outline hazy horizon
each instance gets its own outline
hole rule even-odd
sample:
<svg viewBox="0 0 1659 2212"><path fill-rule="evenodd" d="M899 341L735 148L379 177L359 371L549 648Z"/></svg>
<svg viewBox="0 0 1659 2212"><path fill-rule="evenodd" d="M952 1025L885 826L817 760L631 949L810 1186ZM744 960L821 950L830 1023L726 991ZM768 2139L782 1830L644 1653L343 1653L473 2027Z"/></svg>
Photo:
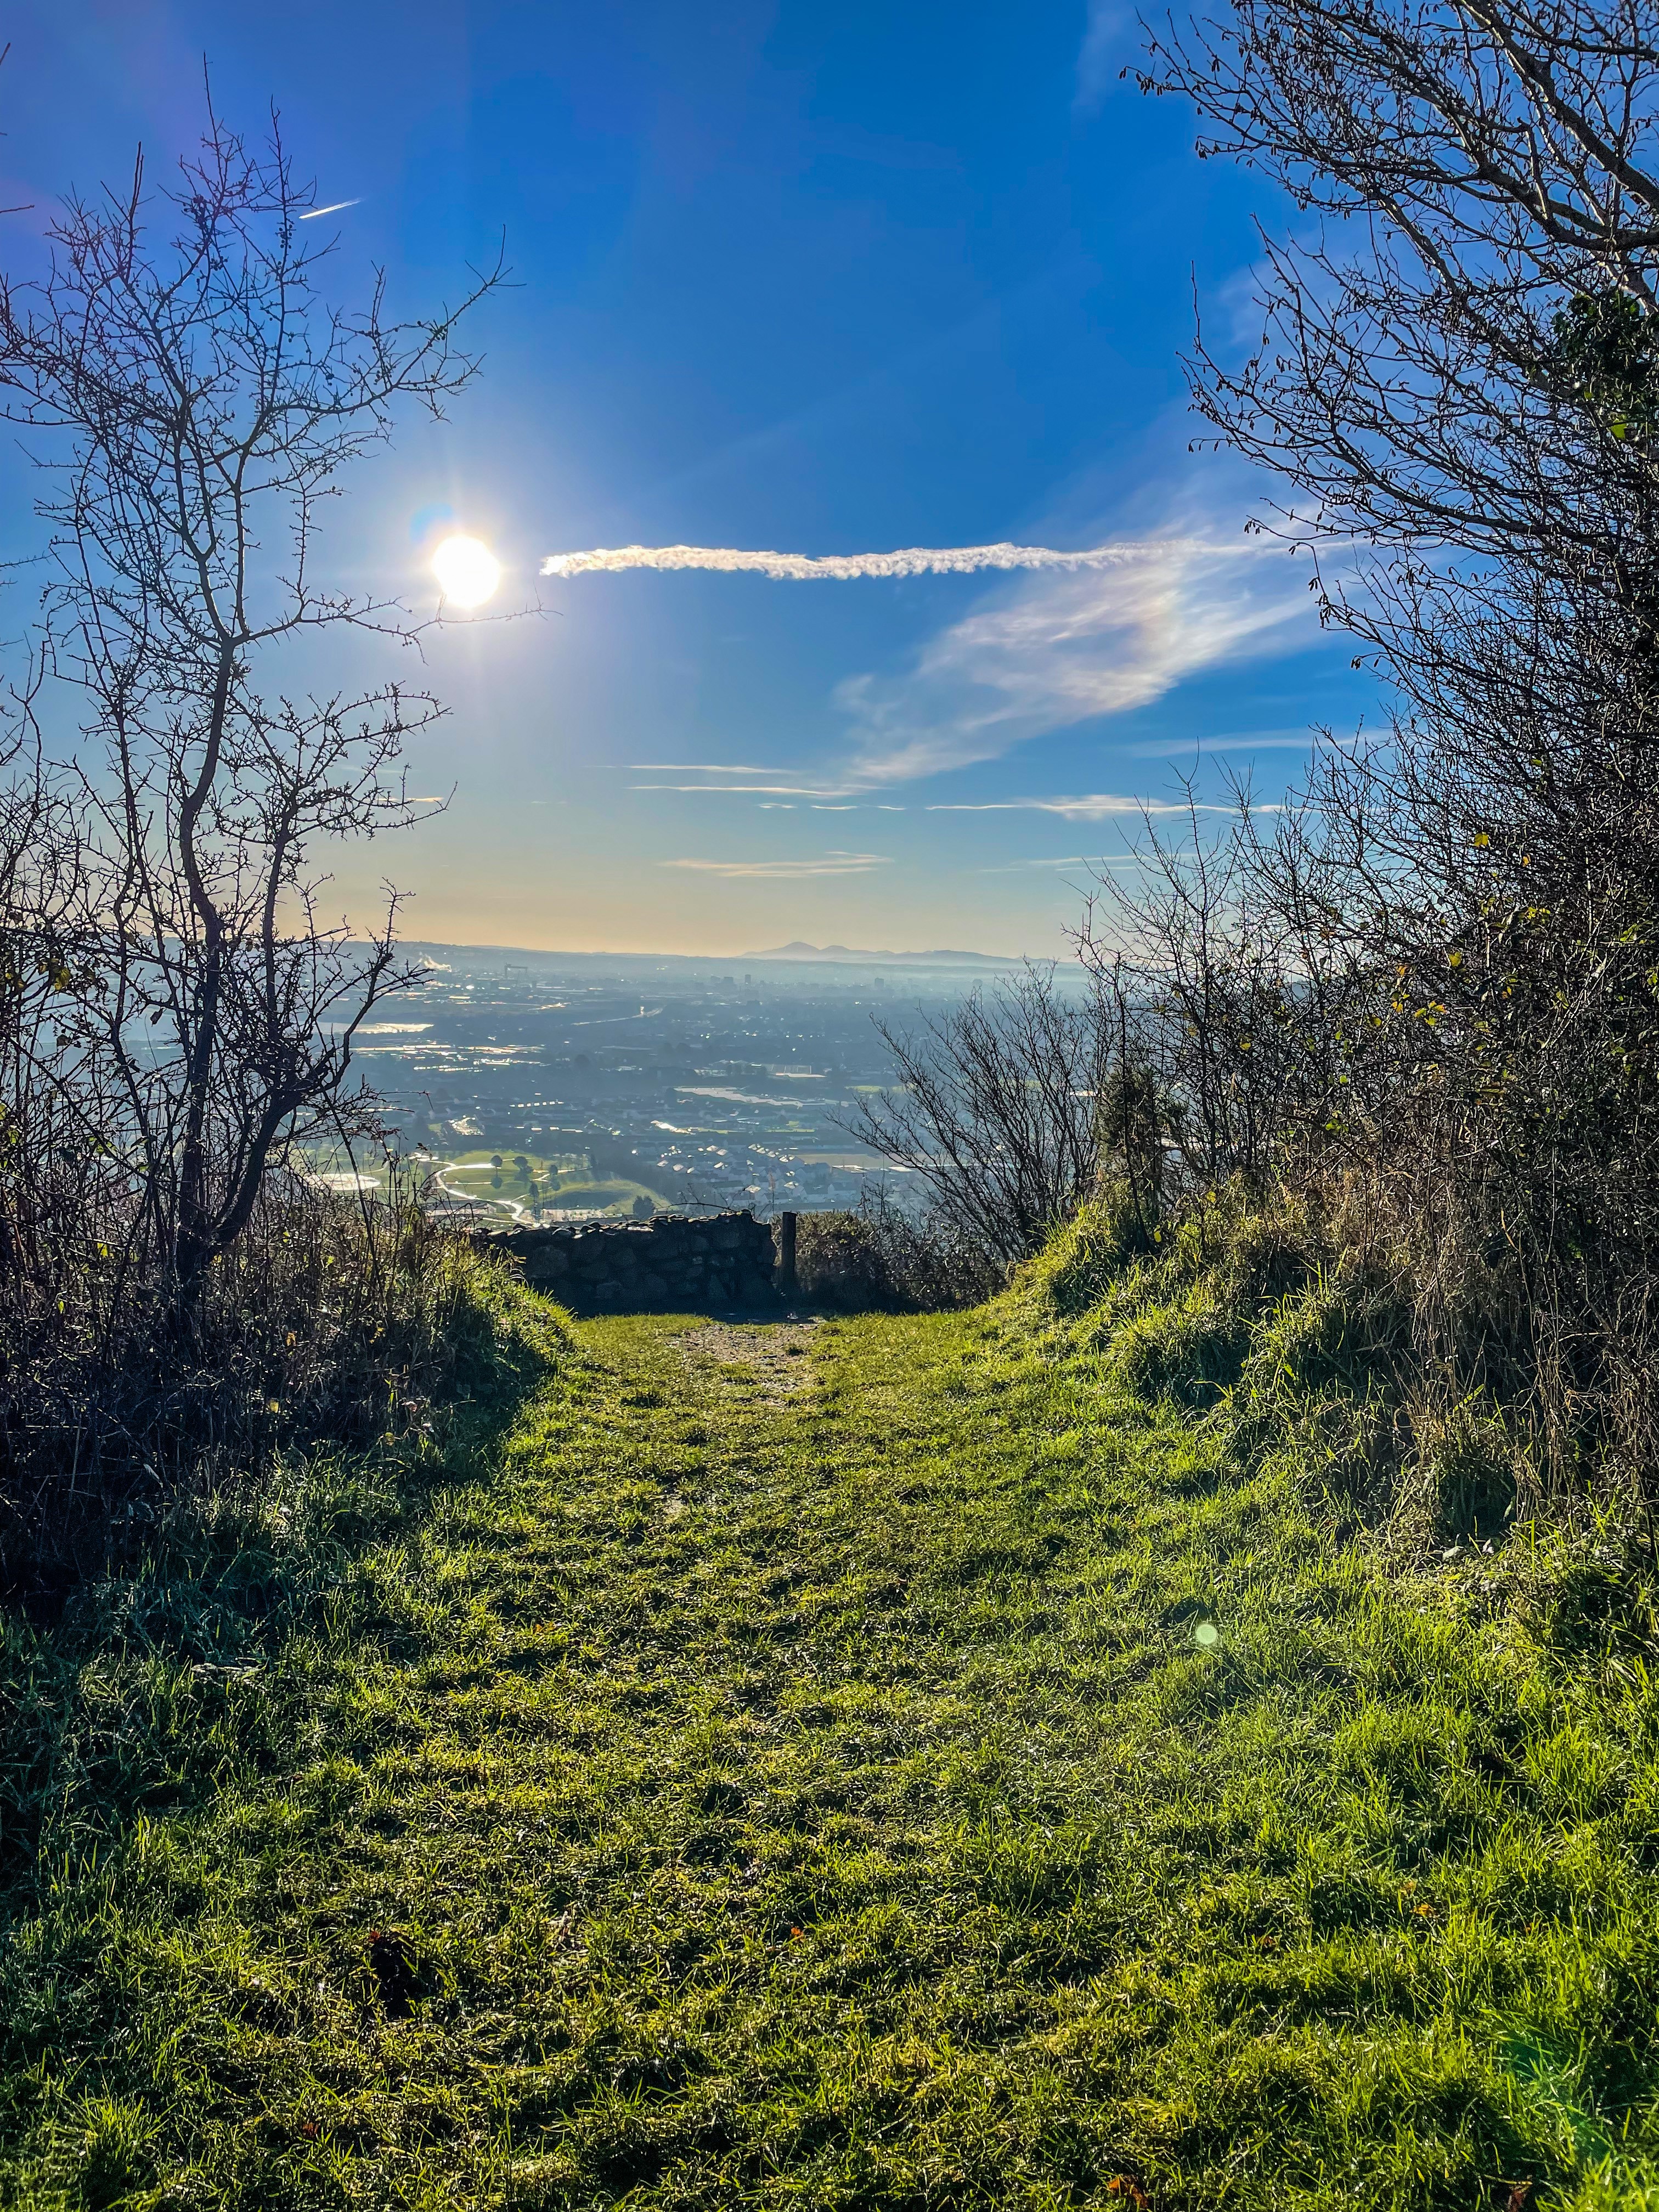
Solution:
<svg viewBox="0 0 1659 2212"><path fill-rule="evenodd" d="M743 946L726 948L605 945L588 946L547 945L417 937L410 933L397 939L400 951L410 955L451 951L476 954L526 955L539 959L687 960L699 963L757 960L810 965L814 958L827 965L881 960L896 962L938 959L1013 966L1031 955L988 952L969 947L921 946L895 948L851 946L834 943L817 947L800 940L770 947Z"/></svg>

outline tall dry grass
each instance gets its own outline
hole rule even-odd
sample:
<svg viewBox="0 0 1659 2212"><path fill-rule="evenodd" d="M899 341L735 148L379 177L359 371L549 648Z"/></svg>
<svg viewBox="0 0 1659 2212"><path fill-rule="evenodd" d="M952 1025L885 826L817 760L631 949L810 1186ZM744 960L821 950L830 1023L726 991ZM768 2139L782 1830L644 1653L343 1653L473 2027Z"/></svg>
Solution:
<svg viewBox="0 0 1659 2212"><path fill-rule="evenodd" d="M270 1177L246 1231L214 1267L188 1334L180 1332L167 1287L106 1237L85 1254L63 1241L59 1297L43 1293L40 1273L0 1276L0 1594L49 1608L74 1585L118 1571L154 1542L167 1519L229 1488L255 1486L278 1462L325 1444L361 1446L431 1430L434 1409L465 1355L465 1315L480 1263L461 1240L426 1219L411 1192L395 1191L389 1202L345 1200L286 1170Z"/></svg>

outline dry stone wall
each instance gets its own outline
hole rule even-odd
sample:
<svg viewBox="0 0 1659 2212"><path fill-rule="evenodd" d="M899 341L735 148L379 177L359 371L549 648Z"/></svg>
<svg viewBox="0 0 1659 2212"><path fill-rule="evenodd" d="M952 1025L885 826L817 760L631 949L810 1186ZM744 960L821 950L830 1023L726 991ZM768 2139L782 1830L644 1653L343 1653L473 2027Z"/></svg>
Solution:
<svg viewBox="0 0 1659 2212"><path fill-rule="evenodd" d="M778 1311L783 1304L775 1284L775 1256L772 1230L745 1211L698 1217L659 1214L647 1222L605 1221L574 1227L520 1227L479 1232L477 1242L490 1249L507 1252L522 1261L526 1281L580 1314L641 1312Z"/></svg>

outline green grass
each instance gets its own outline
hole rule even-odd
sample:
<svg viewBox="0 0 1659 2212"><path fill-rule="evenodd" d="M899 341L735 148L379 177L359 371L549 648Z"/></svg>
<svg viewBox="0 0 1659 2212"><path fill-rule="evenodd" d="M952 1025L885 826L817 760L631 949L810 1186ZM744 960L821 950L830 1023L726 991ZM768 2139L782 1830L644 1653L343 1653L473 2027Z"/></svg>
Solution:
<svg viewBox="0 0 1659 2212"><path fill-rule="evenodd" d="M494 1148L476 1148L464 1152L421 1155L411 1171L422 1176L438 1170L451 1194L488 1205L505 1218L512 1215L514 1203L550 1209L556 1220L560 1211L628 1212L636 1199L647 1196L659 1208L672 1202L661 1188L625 1176L595 1175L585 1153L501 1153L498 1169ZM386 1162L368 1155L354 1159L337 1148L316 1150L310 1157L316 1173L337 1177L337 1188L349 1188L354 1184L386 1194L392 1178ZM514 1166L518 1158L526 1159L527 1176ZM550 1170L557 1180L550 1187Z"/></svg>
<svg viewBox="0 0 1659 2212"><path fill-rule="evenodd" d="M1546 1554L1522 1537L1409 1573L1391 1567L1287 1455L1182 1409L1249 1379L1249 1355L1194 1300L1161 1334L1132 1297L1114 1327L1054 1268L978 1315L838 1322L757 1370L684 1320L608 1320L507 1369L447 1462L327 1481L264 1520L264 1568L224 1543L216 1595L154 1575L51 1637L10 1629L9 1680L33 1700L5 1822L17 1834L0 1972L1 2203L40 2206L981 2207L1659 2206L1659 1686L1624 1567L1589 1544Z"/></svg>
<svg viewBox="0 0 1659 2212"><path fill-rule="evenodd" d="M634 1179L593 1175L585 1155L524 1155L534 1187L514 1167L515 1153L501 1154L502 1166L495 1168L491 1151L477 1150L433 1162L441 1170L445 1186L459 1195L490 1204L504 1213L511 1211L508 1200L560 1210L628 1211L638 1197L649 1196L657 1206L665 1203L661 1194ZM548 1169L557 1170L557 1186L549 1188Z"/></svg>
<svg viewBox="0 0 1659 2212"><path fill-rule="evenodd" d="M639 1197L650 1198L654 1206L663 1208L670 1203L661 1194L641 1183L624 1178L614 1177L596 1180L562 1179L557 1192L544 1200L544 1204L553 1208L602 1210L629 1209Z"/></svg>

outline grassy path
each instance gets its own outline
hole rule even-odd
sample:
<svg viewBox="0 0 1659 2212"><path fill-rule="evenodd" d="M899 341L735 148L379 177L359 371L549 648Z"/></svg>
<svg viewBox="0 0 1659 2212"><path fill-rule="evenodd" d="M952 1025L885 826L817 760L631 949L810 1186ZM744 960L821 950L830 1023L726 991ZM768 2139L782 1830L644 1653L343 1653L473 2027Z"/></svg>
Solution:
<svg viewBox="0 0 1659 2212"><path fill-rule="evenodd" d="M376 1601L333 1661L285 1659L296 1740L242 1755L265 1691L252 1679L210 1790L137 1814L102 1855L48 1869L7 1951L9 2141L0 2202L22 2205L896 2207L1659 2205L1658 1696L1638 1656L1562 1658L1512 1562L1395 1583L1314 1521L1285 1478L1248 1474L1170 1413L1113 1394L1061 1330L1005 1307L971 1316L748 1331L644 1319L586 1325L581 1358L520 1420L501 1478L457 1491L353 1571Z"/></svg>

